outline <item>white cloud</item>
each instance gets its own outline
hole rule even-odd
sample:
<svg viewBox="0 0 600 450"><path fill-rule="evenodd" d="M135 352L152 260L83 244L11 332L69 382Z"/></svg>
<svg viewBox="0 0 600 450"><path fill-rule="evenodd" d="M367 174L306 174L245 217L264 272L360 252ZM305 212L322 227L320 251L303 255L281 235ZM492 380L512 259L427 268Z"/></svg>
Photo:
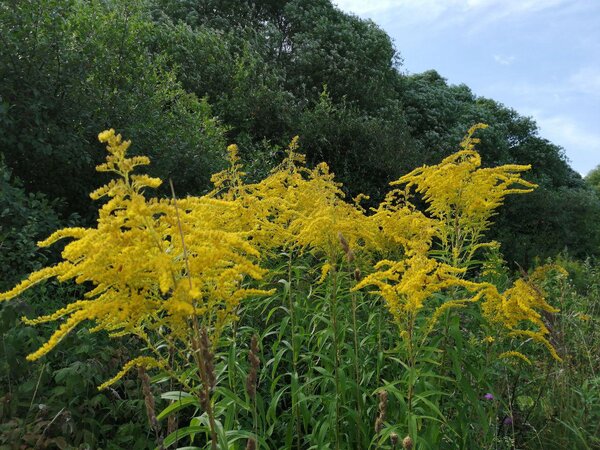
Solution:
<svg viewBox="0 0 600 450"><path fill-rule="evenodd" d="M494 17L499 18L533 13L558 6L568 3L566 0L465 0L470 10L480 10L487 9Z"/></svg>
<svg viewBox="0 0 600 450"><path fill-rule="evenodd" d="M512 56L505 56L497 54L493 56L495 61L499 64L507 66L512 64L515 60L515 57L511 55Z"/></svg>
<svg viewBox="0 0 600 450"><path fill-rule="evenodd" d="M370 1L358 0L333 0L340 9L379 21L387 19L392 14L405 24L434 24L442 28L468 25L471 32L476 32L485 28L494 22L509 18L513 19L560 6L569 6L571 0L374 0Z"/></svg>
<svg viewBox="0 0 600 450"><path fill-rule="evenodd" d="M588 95L600 96L600 67L584 67L571 75L568 81L570 88L576 92Z"/></svg>
<svg viewBox="0 0 600 450"><path fill-rule="evenodd" d="M558 144L564 148L567 156L570 160L574 169L584 175L600 163L600 132L591 131L570 117L559 115L547 115L539 111L530 111L530 115L535 119L540 129L540 135L554 143Z"/></svg>
<svg viewBox="0 0 600 450"><path fill-rule="evenodd" d="M600 97L600 67L585 66L561 77L550 80L542 80L538 82L526 81L521 80L517 81L512 80L496 82L488 86L489 90L489 95L494 96L509 92L513 96L541 102L551 100L564 103L581 101L582 96L589 97ZM494 60L499 64L508 65L516 60L513 56L494 55Z"/></svg>
<svg viewBox="0 0 600 450"><path fill-rule="evenodd" d="M399 2L392 0L366 1L359 0L333 0L333 3L337 5L341 10L348 11L361 15L367 15L383 11L387 11L399 7Z"/></svg>
<svg viewBox="0 0 600 450"><path fill-rule="evenodd" d="M372 1L356 0L332 0L340 9L354 13L364 17L375 19L381 19L390 14L397 14L402 17L402 22L419 23L435 21L449 9L454 7L459 3L465 2L462 0L418 0L414 1L408 0L376 0Z"/></svg>

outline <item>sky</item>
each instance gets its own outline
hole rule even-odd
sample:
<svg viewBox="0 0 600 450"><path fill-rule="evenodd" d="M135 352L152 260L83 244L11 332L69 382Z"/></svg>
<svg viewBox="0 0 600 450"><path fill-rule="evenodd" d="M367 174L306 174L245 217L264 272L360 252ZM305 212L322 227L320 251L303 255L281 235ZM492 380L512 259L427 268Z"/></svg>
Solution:
<svg viewBox="0 0 600 450"><path fill-rule="evenodd" d="M332 0L341 10L372 20L392 37L403 61L400 70L406 73L419 73L433 68L452 84L467 84L476 95L494 99L526 116L534 117L539 127L541 136L564 148L566 156L575 170L584 175L600 164L600 0Z"/></svg>

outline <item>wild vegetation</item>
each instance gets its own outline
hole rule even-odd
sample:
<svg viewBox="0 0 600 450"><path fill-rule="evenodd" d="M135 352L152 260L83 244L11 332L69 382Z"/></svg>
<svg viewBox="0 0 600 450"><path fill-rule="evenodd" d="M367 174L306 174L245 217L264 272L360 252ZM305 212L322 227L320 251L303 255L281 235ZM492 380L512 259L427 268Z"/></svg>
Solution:
<svg viewBox="0 0 600 450"><path fill-rule="evenodd" d="M0 367L0 448L357 448L593 448L599 445L598 321L600 212L596 170L584 180L570 168L560 148L539 136L535 122L492 100L478 97L465 86L451 86L434 71L409 76L401 73L401 59L387 35L374 24L338 11L329 1L196 1L2 0L0 4L0 288L2 335Z"/></svg>

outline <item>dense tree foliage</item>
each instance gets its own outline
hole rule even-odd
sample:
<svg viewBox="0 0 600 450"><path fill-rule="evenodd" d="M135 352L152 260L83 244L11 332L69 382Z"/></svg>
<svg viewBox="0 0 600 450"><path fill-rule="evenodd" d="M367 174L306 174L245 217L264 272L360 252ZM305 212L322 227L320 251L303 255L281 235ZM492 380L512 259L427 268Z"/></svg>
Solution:
<svg viewBox="0 0 600 450"><path fill-rule="evenodd" d="M35 243L44 238L58 226L64 225L55 210L60 206L55 202L49 201L46 196L42 194L26 193L18 179L14 179L5 165L0 161L0 289L5 289L20 280L21 275L37 268L48 258L48 254L40 253Z"/></svg>
<svg viewBox="0 0 600 450"><path fill-rule="evenodd" d="M44 194L64 216L77 211L86 220L93 218L87 193L103 181L93 170L102 153L94 138L100 128L116 127L152 154L154 175L174 180L179 194L199 193L207 189L209 175L221 165L225 143L237 142L251 176L260 177L281 159L281 148L297 135L310 163L326 160L352 197L362 192L379 201L388 182L422 164L435 162L453 151L468 127L482 121L491 126L482 132L481 154L485 165L532 164L529 180L540 184L540 191L526 200L516 199L502 210L496 237L502 241L507 261L528 264L533 256L546 257L566 248L576 255L595 254L600 246L597 229L598 200L579 175L570 168L561 149L540 136L535 122L492 100L476 96L466 85L449 85L435 70L409 76L401 73L401 58L388 35L373 23L339 11L329 0L245 1L185 0L103 1L57 0L27 1L3 0L0 4L0 146L7 168L21 180L25 191Z"/></svg>
<svg viewBox="0 0 600 450"><path fill-rule="evenodd" d="M53 198L65 198L72 209L84 211L89 203L87 192L98 183L93 169L101 155L101 148L93 142L99 127L116 124L142 140L144 148L153 148L156 152L157 170L164 178L176 175L188 189L200 189L205 186L218 158L212 153L223 145L222 128L212 116L210 106L183 89L174 72L166 63L167 55L150 51L156 32L147 10L137 2L116 2L110 6L103 2L85 2L53 0L5 2L1 4L3 44L0 48L0 68L2 108L0 119L0 144L7 164L31 191L41 191Z"/></svg>
<svg viewBox="0 0 600 450"><path fill-rule="evenodd" d="M599 165L594 169L586 176L585 180L590 187L592 187L600 196L600 165Z"/></svg>

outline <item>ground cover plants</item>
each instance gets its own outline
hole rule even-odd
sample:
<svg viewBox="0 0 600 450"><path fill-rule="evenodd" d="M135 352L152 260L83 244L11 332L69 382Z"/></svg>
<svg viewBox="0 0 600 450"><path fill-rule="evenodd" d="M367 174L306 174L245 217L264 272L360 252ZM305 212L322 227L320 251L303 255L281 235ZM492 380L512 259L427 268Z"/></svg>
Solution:
<svg viewBox="0 0 600 450"><path fill-rule="evenodd" d="M422 166L396 180L380 205L365 209L363 196L347 199L325 162L308 168L294 138L280 164L262 180L247 183L236 145L228 146L229 167L212 176L213 190L204 196L177 197L177 179L169 180L170 197L151 196L164 181L133 171L151 162L144 156L127 156L130 144L112 129L100 133L99 140L107 145L108 157L97 169L116 177L90 195L101 202L95 227L64 227L39 243L44 248L66 239L60 263L33 272L27 279L0 295L0 300L12 299L51 279L80 286L72 289L79 297L40 317L23 319L29 325L56 323L50 337L26 357L34 362L66 346L70 334L81 328L126 341L129 353L119 368L97 385L102 392L123 392L123 384L138 379L148 423L147 443L163 448L338 448L546 448L548 437L567 433L567 444L591 448L597 441L597 363L591 353L598 336L589 330L577 336L569 332L573 321L591 327L598 308L581 300L594 293L579 293L569 284L567 271L558 263L543 264L513 280L503 264L498 243L485 239L493 218L507 196L528 194L537 186L521 177L530 167L512 164L485 169L475 148L480 123L470 129L456 152L434 165ZM581 388L570 385L569 375L584 364ZM582 404L586 408L585 421L573 421ZM585 284L591 289L599 288L597 273ZM545 376L542 390L534 377Z"/></svg>

